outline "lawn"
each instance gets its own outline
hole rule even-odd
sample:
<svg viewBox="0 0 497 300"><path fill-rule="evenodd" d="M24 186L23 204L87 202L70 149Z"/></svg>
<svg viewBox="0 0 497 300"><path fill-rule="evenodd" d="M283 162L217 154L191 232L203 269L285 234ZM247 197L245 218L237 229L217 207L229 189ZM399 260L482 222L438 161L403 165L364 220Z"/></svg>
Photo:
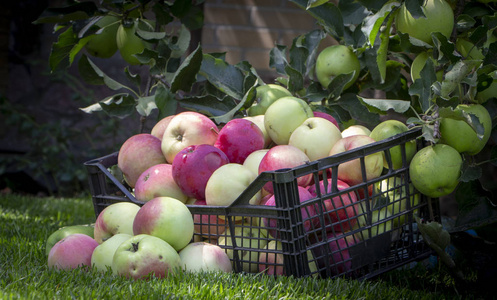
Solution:
<svg viewBox="0 0 497 300"><path fill-rule="evenodd" d="M86 272L80 269L64 272L59 272L48 269L45 251L45 241L50 234L61 226L92 223L95 219L91 197L69 198L39 198L30 196L8 195L0 195L0 299L65 299L69 298L86 299L259 299L477 299L486 297L469 290L462 291L455 288L449 276L440 267L425 269L421 263L415 267L392 271L374 279L364 281L348 280L340 278L330 279L297 278L289 277L272 277L260 274L229 274L223 273L179 274L163 279L153 279L146 281L134 281L115 276L109 273L99 273L93 270Z"/></svg>

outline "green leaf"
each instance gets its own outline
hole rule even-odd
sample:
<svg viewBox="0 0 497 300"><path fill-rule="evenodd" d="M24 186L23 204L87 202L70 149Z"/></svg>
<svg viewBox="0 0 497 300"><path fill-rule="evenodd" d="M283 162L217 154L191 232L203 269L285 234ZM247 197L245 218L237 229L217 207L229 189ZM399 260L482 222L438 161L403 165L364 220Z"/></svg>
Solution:
<svg viewBox="0 0 497 300"><path fill-rule="evenodd" d="M345 25L356 24L361 24L365 18L371 13L362 5L361 5L360 1L338 1L338 7L342 13L343 21Z"/></svg>
<svg viewBox="0 0 497 300"><path fill-rule="evenodd" d="M232 119L235 115L238 112L243 108L244 104L247 100L248 99L253 99L256 95L256 88L258 84L257 81L247 92L239 103L229 111L223 115L213 116L213 120L217 123L219 124L226 123Z"/></svg>
<svg viewBox="0 0 497 300"><path fill-rule="evenodd" d="M211 117L217 116L221 116L227 113L236 107L236 103L233 98L228 96L224 96L221 100L213 95L209 94L207 95L195 96L187 97L182 99L178 102L181 107L188 110L195 111L199 112Z"/></svg>
<svg viewBox="0 0 497 300"><path fill-rule="evenodd" d="M190 91L193 84L196 80L196 76L199 71L201 67L203 58L201 45L199 44L195 51L190 54L184 61L176 72L172 80L171 85L171 92L175 93L179 90L182 90L186 92Z"/></svg>
<svg viewBox="0 0 497 300"><path fill-rule="evenodd" d="M369 10L373 11L377 11L381 9L389 0L358 0L356 1ZM347 2L353 2L351 1L344 1Z"/></svg>
<svg viewBox="0 0 497 300"><path fill-rule="evenodd" d="M378 114L370 113L367 108L363 105L361 103L357 97L357 95L353 93L346 93L341 95L340 99L332 103L340 106L344 109L349 112L352 118L373 127L378 124L380 119Z"/></svg>
<svg viewBox="0 0 497 300"><path fill-rule="evenodd" d="M385 114L389 109L398 113L404 113L409 109L411 104L410 101L401 100L379 99L371 99L365 98L358 96L358 98L362 104L366 106L370 112L380 114Z"/></svg>
<svg viewBox="0 0 497 300"><path fill-rule="evenodd" d="M433 63L429 58L420 73L420 78L415 80L413 84L409 88L409 95L414 96L419 96L418 100L422 109L424 113L430 108L433 101L432 92L432 84L437 81L436 75Z"/></svg>
<svg viewBox="0 0 497 300"><path fill-rule="evenodd" d="M322 5L305 10L320 23L324 27L326 31L334 37L339 39L343 38L344 34L344 24L341 12L335 4L329 2ZM290 0L302 9L306 9L307 5L307 0Z"/></svg>
<svg viewBox="0 0 497 300"><path fill-rule="evenodd" d="M101 111L103 110L105 112L109 115L114 117L123 118L128 116L132 114L135 110L136 102L134 98L128 94L124 93L120 93L107 98L99 102L84 108L79 109L87 113L91 113Z"/></svg>
<svg viewBox="0 0 497 300"><path fill-rule="evenodd" d="M385 22L385 18L389 20L394 18L395 14L394 15L395 10L391 10L395 7L398 7L401 3L393 1L395 2L389 2L382 7L380 11L373 15L369 16L364 19L364 24L361 28L362 32L368 37L370 45L375 45L376 38L381 32L385 32L388 37L390 30L388 25L386 26L387 28L382 29L382 26Z"/></svg>
<svg viewBox="0 0 497 300"><path fill-rule="evenodd" d="M159 83L155 91L155 102L157 107L159 111L158 118L161 119L168 116L175 114L177 110L178 103L175 98L175 94L170 91L163 83Z"/></svg>
<svg viewBox="0 0 497 300"><path fill-rule="evenodd" d="M282 45L277 45L271 49L270 52L270 62L269 64L271 68L273 68L280 74L286 75L285 68L288 64L286 56L286 51L287 47Z"/></svg>
<svg viewBox="0 0 497 300"><path fill-rule="evenodd" d="M218 59L209 54L203 54L203 59L199 73L203 76L213 85L221 91L236 99L242 99L244 96L244 75L239 69L231 65L220 59Z"/></svg>
<svg viewBox="0 0 497 300"><path fill-rule="evenodd" d="M138 104L136 105L136 109L138 113L142 116L149 116L152 112L154 110L158 108L155 101L155 96L149 96L145 97L140 97L136 100Z"/></svg>
<svg viewBox="0 0 497 300"><path fill-rule="evenodd" d="M289 65L288 64L285 68L285 72L289 75L288 82L288 89L291 93L295 93L301 90L304 86L304 79L303 75L300 72Z"/></svg>
<svg viewBox="0 0 497 300"><path fill-rule="evenodd" d="M100 69L84 54L79 61L79 69L82 76L85 81L91 84L99 85L106 84L110 89L114 90L127 89L131 90L127 86L123 85L109 77Z"/></svg>
<svg viewBox="0 0 497 300"><path fill-rule="evenodd" d="M169 43L168 45L172 51L171 55L172 57L179 58L183 56L189 48L191 39L191 34L189 30L183 25L182 25L179 30L177 38L174 43Z"/></svg>
<svg viewBox="0 0 497 300"><path fill-rule="evenodd" d="M460 61L460 57L454 54L455 50L455 45L452 43L448 41L447 37L446 37L442 34L438 32L434 32L430 35L432 35L432 41L433 39L434 46L438 51L438 55L437 60L442 63L448 61L451 63L455 63L459 61Z"/></svg>
<svg viewBox="0 0 497 300"><path fill-rule="evenodd" d="M328 94L327 98L330 99L338 99L342 93L344 89L344 88L348 83L352 81L355 75L355 71L352 72L338 75L332 78L332 79L327 89L328 90Z"/></svg>
<svg viewBox="0 0 497 300"><path fill-rule="evenodd" d="M455 226L452 230L455 231L462 231L492 223L497 221L497 209L491 202L490 195L484 190L479 182L474 180L475 181L462 182L459 184L455 192L455 197L458 207L458 213Z"/></svg>
<svg viewBox="0 0 497 300"><path fill-rule="evenodd" d="M57 42L52 45L51 53L49 59L49 64L52 71L58 69L67 68L71 66L73 62L75 57L83 47L84 47L91 37L87 37L82 39L77 38L77 37L73 30L73 27L67 27L66 31L60 34Z"/></svg>
<svg viewBox="0 0 497 300"><path fill-rule="evenodd" d="M467 182L475 180L478 180L482 175L482 169L480 166L473 164L467 163L469 162L465 160L461 171L461 175L459 179L462 182Z"/></svg>
<svg viewBox="0 0 497 300"><path fill-rule="evenodd" d="M445 99L449 99L450 94L460 86L461 82L468 74L471 70L466 62L467 61L459 61L454 65L452 69L445 74L444 79L441 84L441 90L439 96Z"/></svg>
<svg viewBox="0 0 497 300"><path fill-rule="evenodd" d="M95 3L90 1L84 2L76 2L70 5L62 7L52 7L45 9L42 13L32 24L55 23L66 23L71 21L84 20L89 18L97 12L98 8Z"/></svg>
<svg viewBox="0 0 497 300"><path fill-rule="evenodd" d="M423 4L425 0L406 0L405 3L405 5L410 14L416 19L419 18L426 18L423 11L421 7Z"/></svg>
<svg viewBox="0 0 497 300"><path fill-rule="evenodd" d="M133 74L132 75L131 71L130 71L128 66L126 66L124 71L125 71L126 78L133 84L137 87L139 88L141 85L141 77L139 73Z"/></svg>
<svg viewBox="0 0 497 300"><path fill-rule="evenodd" d="M307 68L306 67L307 58L309 57L309 51L304 47L300 45L299 41L299 37L298 37L294 39L291 47L289 53L290 62L289 63L290 66L301 74L305 74Z"/></svg>

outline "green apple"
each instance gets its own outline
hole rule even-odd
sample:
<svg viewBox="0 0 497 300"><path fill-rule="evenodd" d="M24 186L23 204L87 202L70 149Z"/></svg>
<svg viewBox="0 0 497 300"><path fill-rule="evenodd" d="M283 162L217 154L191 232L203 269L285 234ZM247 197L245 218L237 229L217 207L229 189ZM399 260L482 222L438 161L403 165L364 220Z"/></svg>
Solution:
<svg viewBox="0 0 497 300"><path fill-rule="evenodd" d="M54 245L59 241L68 236L72 234L77 233L85 234L93 238L94 236L94 227L93 223L88 225L75 225L67 226L60 228L54 232L47 238L45 247L47 256Z"/></svg>
<svg viewBox="0 0 497 300"><path fill-rule="evenodd" d="M284 267L284 259L283 248L282 244L280 240L271 240L264 248L262 252L260 252L258 261L259 265L259 272L275 276L286 275ZM312 250L307 250L306 254L308 260L309 270L313 277L318 276L318 268L316 260L313 255Z"/></svg>
<svg viewBox="0 0 497 300"><path fill-rule="evenodd" d="M258 272L258 263L260 250L265 248L268 242L265 236L263 235L258 227L236 226L234 231L228 230L226 235L221 236L218 240L218 245L222 248L224 248L230 259L234 263L234 253L236 250L243 272L254 273ZM234 238L236 246L232 243Z"/></svg>
<svg viewBox="0 0 497 300"><path fill-rule="evenodd" d="M413 184L416 189L423 194L429 197L436 198L444 196L453 192L458 185L463 161L459 152L451 146L443 144L437 144L424 147L415 154L410 164L409 174Z"/></svg>
<svg viewBox="0 0 497 300"><path fill-rule="evenodd" d="M113 236L97 246L94 250L91 257L91 263L92 267L101 272L106 272L107 270L112 268L112 262L114 254L117 248L124 242L133 236L129 234L120 233L122 234L117 234Z"/></svg>
<svg viewBox="0 0 497 300"><path fill-rule="evenodd" d="M371 132L370 137L376 141L380 141L405 132L409 130L407 126L403 123L397 120L390 119L392 120L386 120L382 122L375 126ZM397 145L389 149L393 170L399 169L403 167L402 150L401 145ZM405 147L406 162L407 166L416 152L416 141L414 140L406 142ZM385 168L389 168L388 162L386 158L384 151L383 154L383 162Z"/></svg>
<svg viewBox="0 0 497 300"><path fill-rule="evenodd" d="M304 152L309 158L312 161L327 157L332 147L342 136L340 130L331 122L326 119L319 117L310 117L294 130L289 139L288 145L295 146Z"/></svg>
<svg viewBox="0 0 497 300"><path fill-rule="evenodd" d="M332 45L322 50L317 57L315 69L317 78L324 89L327 89L332 79L338 75L352 73L350 72L355 72L352 80L344 86L344 90L350 87L358 79L361 68L359 60L356 54L348 47L344 45Z"/></svg>
<svg viewBox="0 0 497 300"><path fill-rule="evenodd" d="M421 195L415 192L414 185L411 183L408 184L409 194L410 197L408 199L408 194L406 188L405 181L401 178L397 176L393 176L395 177L390 177L379 182L379 189L383 195L386 195L389 201L387 208L390 213L397 217L393 220L394 222L394 226L397 227L405 224L406 218L405 212L409 209L419 204ZM412 212L417 213L417 209Z"/></svg>
<svg viewBox="0 0 497 300"><path fill-rule="evenodd" d="M455 109L476 115L483 126L484 130L484 136L480 139L475 132L465 121L448 118L442 118L440 125L441 143L446 144L451 146L461 153L466 153L470 155L474 155L480 152L484 147L488 141L492 130L492 119L487 109L483 106L479 104L472 104L468 105L464 104L460 104Z"/></svg>
<svg viewBox="0 0 497 300"><path fill-rule="evenodd" d="M357 232L356 235L360 240L365 240L387 232L391 231L393 227L392 220L387 221L386 219L392 215L390 211L385 207L384 208L372 210L371 213L371 223L367 224L362 222L357 223L361 229L364 228L364 230ZM366 220L363 217L362 220Z"/></svg>
<svg viewBox="0 0 497 300"><path fill-rule="evenodd" d="M289 96L293 96L287 89L282 86L275 84L267 84L265 85L261 85L256 88L256 100L252 106L247 109L247 113L249 116L264 115L267 109L273 102L282 97Z"/></svg>
<svg viewBox="0 0 497 300"><path fill-rule="evenodd" d="M313 112L309 105L303 100L299 98L291 96L287 96L276 100L274 103L269 106L264 115L264 125L268 134L273 142L278 145L287 145L291 135L295 129L299 126L307 119L314 116Z"/></svg>
<svg viewBox="0 0 497 300"><path fill-rule="evenodd" d="M456 43L455 45L457 50L461 53L462 56L472 60L482 60L485 58L481 51L471 42L463 38L457 38Z"/></svg>
<svg viewBox="0 0 497 300"><path fill-rule="evenodd" d="M433 32L439 32L449 39L452 33L454 26L454 16L453 9L447 1L443 0L426 0L422 6L423 13L427 17L414 18L407 9L405 4L402 4L397 13L395 20L395 24L397 31L407 34L412 37L422 41L428 44L433 45L431 34Z"/></svg>
<svg viewBox="0 0 497 300"><path fill-rule="evenodd" d="M256 176L259 174L259 166L262 159L266 154L269 150L270 149L260 149L262 150L257 150L253 152L247 157L243 163L243 165L253 172Z"/></svg>
<svg viewBox="0 0 497 300"><path fill-rule="evenodd" d="M369 136L371 132L372 131L368 128L362 125L351 125L342 131L342 137L346 137L354 135L365 135Z"/></svg>
<svg viewBox="0 0 497 300"><path fill-rule="evenodd" d="M420 78L420 73L422 69L423 69L425 65L427 60L429 59L432 61L435 68L438 66L438 62L432 57L432 51L425 51L420 53L414 58L414 59L412 63L410 73L412 81L414 82L415 80ZM436 77L439 82L443 82L443 74L444 74L443 70L440 70L436 71Z"/></svg>
<svg viewBox="0 0 497 300"><path fill-rule="evenodd" d="M117 31L120 24L119 18L112 16L105 16L95 23L95 26L100 27L102 31L92 37L85 46L86 51L91 55L95 57L104 58L110 58L116 53L118 49L116 39Z"/></svg>
<svg viewBox="0 0 497 300"><path fill-rule="evenodd" d="M230 260L224 249L223 249L217 245L204 242L192 242L180 251L179 255L181 259L184 270L188 272L214 272L218 271L223 272L232 272L232 265Z"/></svg>
<svg viewBox="0 0 497 300"><path fill-rule="evenodd" d="M145 42L137 35L136 36L136 31L140 20L136 19L130 24L124 23L120 24L117 31L116 40L117 46L120 53L123 59L127 62L132 65L137 65L141 62L133 55L138 54L143 52L146 46Z"/></svg>

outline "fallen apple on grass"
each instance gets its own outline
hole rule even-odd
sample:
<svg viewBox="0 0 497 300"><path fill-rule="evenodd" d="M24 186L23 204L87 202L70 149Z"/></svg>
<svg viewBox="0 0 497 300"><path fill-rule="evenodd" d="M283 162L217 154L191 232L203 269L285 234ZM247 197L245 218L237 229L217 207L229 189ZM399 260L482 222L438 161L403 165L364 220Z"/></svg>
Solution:
<svg viewBox="0 0 497 300"><path fill-rule="evenodd" d="M122 233L133 235L133 223L136 215L140 209L140 206L131 202L117 202L106 207L97 217L94 230L94 239L100 244L115 234Z"/></svg>
<svg viewBox="0 0 497 300"><path fill-rule="evenodd" d="M115 252L118 247L124 242L132 237L132 235L126 234L116 234L97 246L94 250L91 257L91 267L101 272L106 272L112 268L112 260Z"/></svg>
<svg viewBox="0 0 497 300"><path fill-rule="evenodd" d="M184 270L188 272L214 272L218 271L223 272L232 272L232 264L229 257L223 249L217 245L205 242L195 242L189 244L179 252L183 267Z"/></svg>
<svg viewBox="0 0 497 300"><path fill-rule="evenodd" d="M99 244L91 237L85 234L76 233L67 236L56 243L51 249L48 256L48 266L50 269L63 270L68 270L78 268L80 267L88 269L91 265L91 257L94 250Z"/></svg>
<svg viewBox="0 0 497 300"><path fill-rule="evenodd" d="M55 231L47 238L45 246L46 253L47 257L51 249L57 242L66 237L72 234L78 233L85 234L93 238L94 236L94 224L89 224L87 225L75 225L65 226Z"/></svg>

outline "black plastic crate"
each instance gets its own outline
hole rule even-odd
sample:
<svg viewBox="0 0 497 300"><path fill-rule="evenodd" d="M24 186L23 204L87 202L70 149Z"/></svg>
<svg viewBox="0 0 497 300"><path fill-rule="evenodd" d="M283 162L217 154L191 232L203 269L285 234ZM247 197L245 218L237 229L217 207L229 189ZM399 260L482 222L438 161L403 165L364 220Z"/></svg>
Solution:
<svg viewBox="0 0 497 300"><path fill-rule="evenodd" d="M422 147L420 138L421 129L414 129L404 133L363 147L315 161L295 168L262 173L230 206L187 205L194 217L195 228L194 241L205 241L220 245L230 256L235 272L263 272L291 275L297 277L316 276L329 277L342 276L359 279L366 279L432 255L432 250L423 240L414 218L416 212L424 220L439 220L439 202L425 197L413 188L409 176L409 168L405 158L405 143L416 139L418 147ZM145 203L136 200L131 191L119 177L116 152L101 158L86 162L96 216L107 206L115 202L129 201L141 205ZM336 178L327 174L335 172L340 164L355 159L361 160L363 178L365 178L364 158L371 153L383 152L387 161L392 165L388 149L397 146L401 147L404 164L398 170L384 169L382 176L338 191ZM314 182L329 179L331 193L318 192L316 197L301 203L296 178L312 174ZM272 182L274 188L275 206L251 205L248 201L268 182ZM338 222L331 216L348 208L353 210L356 216ZM325 203L333 199L340 200L342 207L326 208ZM347 197L354 195L358 200L354 205L343 205ZM375 218L389 208L392 212L380 219ZM274 245L271 249L264 248L269 244ZM348 227L349 231L339 232ZM271 259L277 255L279 259ZM403 210L397 209L403 205Z"/></svg>

